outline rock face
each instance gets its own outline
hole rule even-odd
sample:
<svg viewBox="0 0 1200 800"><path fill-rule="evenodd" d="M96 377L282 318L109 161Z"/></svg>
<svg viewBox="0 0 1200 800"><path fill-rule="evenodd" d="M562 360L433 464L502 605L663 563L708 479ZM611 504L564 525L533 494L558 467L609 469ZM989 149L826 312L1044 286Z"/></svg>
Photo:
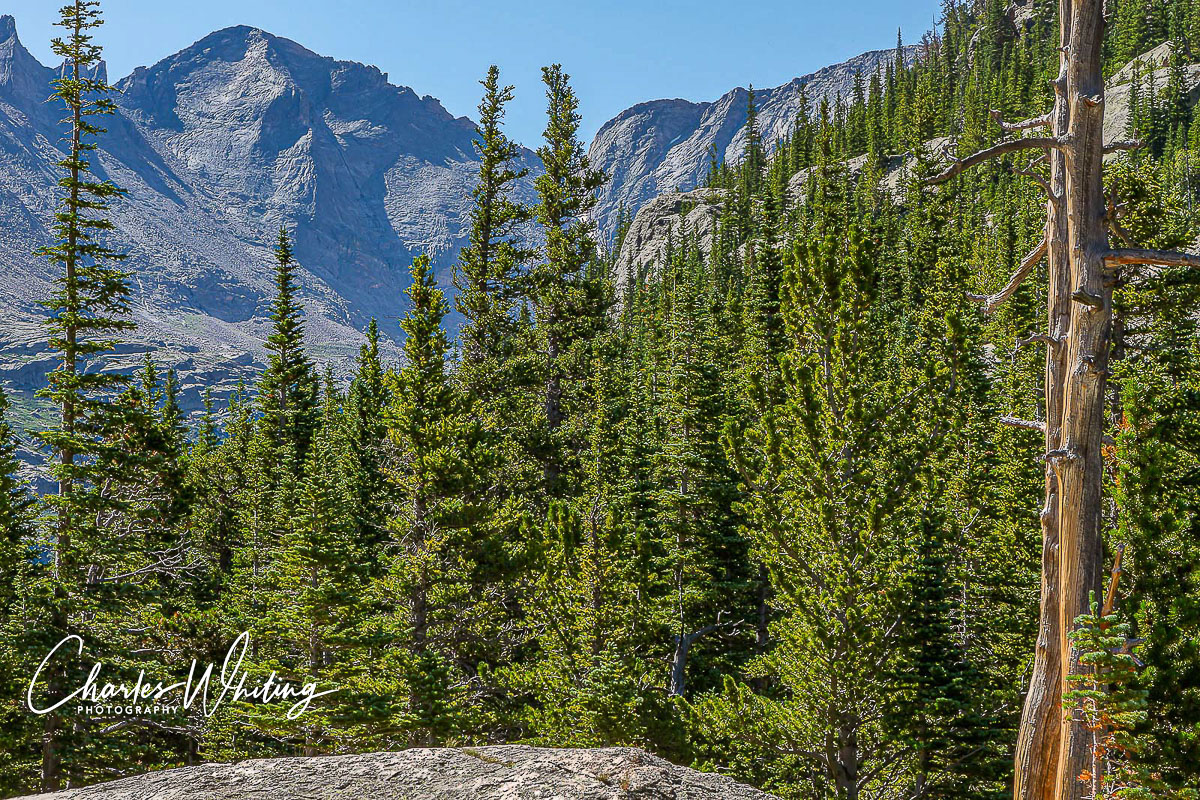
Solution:
<svg viewBox="0 0 1200 800"><path fill-rule="evenodd" d="M518 745L454 749L418 749L392 753L246 761L236 764L212 764L152 773L85 788L40 795L22 800L312 800L639 800L771 800L772 796L717 775L694 772L632 748L610 748L589 750L543 749Z"/></svg>
<svg viewBox="0 0 1200 800"><path fill-rule="evenodd" d="M1143 54L1116 72L1106 83L1104 126L1105 142L1126 139L1130 112L1130 99L1135 62L1140 63L1141 89L1144 97L1152 80L1157 91L1162 91L1170 77L1170 63L1173 47L1172 43L1166 42ZM1200 98L1200 64L1188 64L1182 68L1182 77L1187 93L1186 103L1193 106Z"/></svg>
<svg viewBox="0 0 1200 800"><path fill-rule="evenodd" d="M667 242L672 236L677 242L686 233L706 256L711 252L713 235L719 218L723 191L711 189L699 189L688 192L668 192L655 198L640 209L625 236L616 263L616 282L618 287L626 287L631 276L651 273L661 266Z"/></svg>
<svg viewBox="0 0 1200 800"><path fill-rule="evenodd" d="M242 26L214 32L185 50L119 80L119 113L103 121L108 131L93 159L97 174L127 189L128 196L112 204L113 245L129 254L136 330L113 369L134 369L146 352L179 371L183 406L195 410L206 387L220 397L263 365L268 306L273 293L271 245L281 224L294 232L310 346L316 358L344 375L355 357L364 326L377 316L384 334L398 339L408 265L416 254L429 253L444 287L464 236L477 162L472 143L474 123L451 115L435 99L394 84L375 67L327 58L265 31ZM56 70L42 65L21 45L12 16L0 16L0 264L0 310L8 323L0 333L0 383L14 394L21 427L38 425L39 408L31 395L55 363L45 346L40 301L52 293L55 269L30 253L51 241L49 226L57 198L55 163L62 158L62 109L46 101ZM707 168L709 145L734 160L741 149L748 91L737 88L713 103L659 100L634 107L605 125L591 147L593 162L611 175L596 212L603 232L609 234L620 202L634 211L664 190L694 186ZM756 94L763 134L767 142L783 137L795 119L802 84L814 106L822 97L849 92L856 73L869 74L895 55L879 50ZM540 163L525 149L520 159L531 171L516 193L529 202ZM385 341L385 356L397 358L397 351Z"/></svg>
<svg viewBox="0 0 1200 800"><path fill-rule="evenodd" d="M748 107L748 89L737 87L713 102L697 103L679 99L657 100L636 105L603 125L588 149L593 166L603 169L611 180L602 188L594 215L603 234L612 235L621 205L633 213L652 198L667 192L691 190L699 185L708 170L710 148L715 148L719 158L733 163L739 160L744 146L744 129ZM897 57L894 49L868 52L774 88L754 90L761 133L766 144L774 144L789 133L800 111L800 91L803 86L813 113L823 99L850 95L856 75L861 73L865 79ZM916 47L906 47L902 56L909 61L915 56Z"/></svg>
<svg viewBox="0 0 1200 800"><path fill-rule="evenodd" d="M250 27L235 27L213 33L183 51L118 82L120 113L103 121L108 130L94 159L97 173L128 190L128 197L113 204L114 244L130 254L137 331L128 356L131 363L151 348L159 360L180 368L185 406L196 407L204 385L226 390L262 360L268 305L273 292L270 247L281 224L293 231L307 311L307 336L316 357L342 371L351 363L369 317L378 317L384 332L398 338L408 266L416 253L430 254L445 286L464 228L477 166L471 120L451 116L436 100L392 84L376 68L319 56L293 42ZM20 43L12 16L0 16L0 264L0 309L9 323L0 334L0 379L19 395L39 383L51 356L40 349L44 334L38 301L50 295L53 267L30 252L49 241L48 225L55 203L63 110L46 101L55 71L40 64ZM537 157L524 150L523 162L537 172ZM519 190L526 200L532 197L532 177Z"/></svg>

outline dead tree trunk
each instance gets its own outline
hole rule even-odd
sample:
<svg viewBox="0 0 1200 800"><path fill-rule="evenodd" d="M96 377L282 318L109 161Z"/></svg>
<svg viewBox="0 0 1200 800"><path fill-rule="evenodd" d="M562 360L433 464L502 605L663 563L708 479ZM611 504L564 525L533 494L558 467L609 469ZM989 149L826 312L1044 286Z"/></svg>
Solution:
<svg viewBox="0 0 1200 800"><path fill-rule="evenodd" d="M698 640L708 635L723 629L731 628L735 632L740 622L733 620L721 621L722 612L718 617L718 621L691 632L687 633L682 630L674 636L675 646L670 668L670 680L668 688L669 694L673 696L683 696L686 688L686 669L691 646Z"/></svg>
<svg viewBox="0 0 1200 800"><path fill-rule="evenodd" d="M1091 767L1090 733L1061 711L1067 676L1080 673L1079 655L1068 640L1077 616L1088 612L1091 593L1100 591L1103 554L1101 531L1105 392L1112 331L1112 271L1131 264L1200 265L1200 257L1187 254L1108 246L1108 225L1125 238L1111 208L1106 208L1102 169L1103 153L1136 145L1125 141L1107 145L1102 141L1104 104L1101 52L1104 29L1103 0L1060 0L1060 73L1054 82L1055 104L1050 114L1013 124L1000 123L1008 133L1049 127L1050 136L1019 136L954 162L927 183L940 183L991 157L1031 149L1043 153L1024 173L1036 181L1048 195L1045 240L1027 256L1006 286L995 294L976 297L989 311L1009 297L1043 257L1048 267L1048 330L1027 340L1046 344L1045 423L1005 420L1020 427L1045 428L1045 502L1041 513L1043 552L1039 636L1016 749L1014 800L1082 800L1088 788L1078 777ZM1049 162L1048 180L1035 167L1041 162Z"/></svg>
<svg viewBox="0 0 1200 800"><path fill-rule="evenodd" d="M1089 611L1091 595L1099 596L1103 563L1101 531L1103 464L1101 449L1105 422L1105 391L1111 336L1112 289L1105 276L1104 259L1108 248L1102 167L1104 92L1100 58L1104 25L1103 0L1077 0L1067 39L1066 78L1055 90L1066 94L1070 120L1065 135L1067 238L1071 287L1070 331L1065 344L1066 371L1063 398L1062 440L1057 451L1048 451L1047 459L1060 481L1059 544L1059 632L1062 675L1080 674L1079 652L1067 639L1077 617ZM1062 717L1057 799L1081 800L1089 788L1078 779L1091 765L1091 733L1065 713Z"/></svg>

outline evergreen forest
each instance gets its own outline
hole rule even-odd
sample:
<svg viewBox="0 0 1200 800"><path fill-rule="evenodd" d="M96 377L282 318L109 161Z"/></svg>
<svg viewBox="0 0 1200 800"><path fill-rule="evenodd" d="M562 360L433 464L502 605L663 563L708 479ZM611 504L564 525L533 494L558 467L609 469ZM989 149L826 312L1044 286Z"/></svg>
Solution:
<svg viewBox="0 0 1200 800"><path fill-rule="evenodd" d="M1004 0L945 0L936 27L843 97L811 103L781 142L763 138L751 91L744 151L736 162L712 156L705 187L720 211L709 236L679 225L658 260L619 280L614 269L631 214L608 241L588 221L597 190L609 178L589 164L575 90L561 65L543 69L546 115L534 204L516 199L518 146L505 135L505 111L515 92L495 66L481 79L471 231L449 289L439 286L427 257L414 260L407 297L395 297L403 359L387 362L372 322L350 381L341 380L309 353L292 230L277 231L267 368L225 402L210 397L201 416L182 412L174 373L149 355L136 375L103 368L130 329L133 277L106 238L122 190L90 170L114 101L99 72L101 8L91 0L66 5L54 50L68 64L54 88L68 124L53 245L42 253L60 277L45 304L47 339L60 361L40 392L56 423L31 432L0 420L0 795L16 795L208 761L514 742L560 747L634 746L699 769L720 772L790 800L996 800L1014 795L1014 762L1039 639L1047 462L1047 310L1046 209L1053 168L1019 150L965 170L963 157L1012 135L1001 119L1037 118L1051 110L1061 60L1059 3L1030 0L1027 22L1015 27ZM1090 737L1095 768L1076 776L1091 798L1197 798L1200 778L1200 271L1185 262L1113 270L1111 344L1103 389L1101 520L1103 589L1069 634L1083 666L1053 708ZM1130 83L1128 131L1103 163L1114 241L1186 251L1200 234L1200 123L1186 66L1200 60L1200 0L1108 0L1101 55L1106 80L1123 70ZM294 716L286 703L226 702L210 716L198 705L166 715L109 717L66 704L45 715L29 713L29 679L64 636L81 636L86 657L54 660L40 675L45 694L63 696L100 660L108 681L179 681L194 663L219 665L239 634L249 633L244 671L334 689ZM1137 60L1167 42L1165 64ZM40 463L23 463L20 443L34 445Z"/></svg>

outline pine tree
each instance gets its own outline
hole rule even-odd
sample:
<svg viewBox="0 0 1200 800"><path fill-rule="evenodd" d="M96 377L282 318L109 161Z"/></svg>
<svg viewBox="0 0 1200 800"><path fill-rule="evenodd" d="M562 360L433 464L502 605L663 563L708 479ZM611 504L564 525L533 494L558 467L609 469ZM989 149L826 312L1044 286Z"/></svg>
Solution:
<svg viewBox="0 0 1200 800"><path fill-rule="evenodd" d="M481 160L468 246L460 252L455 284L459 290L454 303L466 320L459 332L460 356L455 378L463 396L471 402L487 437L489 476L479 482L488 487L486 501L495 527L491 534L497 545L484 568L492 574L480 578L486 580L507 580L511 571L500 551L516 537L520 515L533 511L531 500L542 481L542 470L536 459L537 439L530 423L539 400L538 373L532 327L525 313L528 301L525 269L536 251L523 243L524 229L532 218L532 210L511 197L517 183L527 175L527 169L515 167L521 149L504 135L502 128L505 107L512 98L512 87L500 87L498 69L492 66L483 82L485 94L480 104L480 121L475 144Z"/></svg>
<svg viewBox="0 0 1200 800"><path fill-rule="evenodd" d="M548 103L544 145L537 150L546 171L535 182L539 198L535 216L544 233L543 262L532 269L527 282L542 357L543 409L546 440L542 447L544 491L549 498L562 493L561 473L571 470L578 448L578 415L571 417L581 399L579 390L590 366L589 342L603 328L610 292L585 215L595 205L595 192L605 178L601 172L592 169L579 135L578 99L559 64L542 69Z"/></svg>
<svg viewBox="0 0 1200 800"><path fill-rule="evenodd" d="M38 393L60 412L55 428L38 432L37 439L52 455L51 474L58 484L57 491L45 498L52 564L46 579L50 581L45 639L54 641L71 633L120 650L121 616L136 599L122 594L119 576L144 570L146 558L130 526L128 498L107 487L135 485L142 460L124 447L121 430L143 424L136 410L117 397L128 381L117 372L101 369L120 335L130 331L128 273L120 268L125 256L106 245L103 238L114 227L104 214L122 191L110 182L94 176L89 155L97 149L97 137L105 131L91 120L115 112L110 86L95 77L102 53L90 32L103 24L96 0L77 0L62 8L59 24L68 34L52 41L52 50L66 61L63 75L54 82L55 96L66 107L67 151L59 165L63 172L58 184L63 193L53 229L56 243L38 252L63 271L56 280L57 291L48 302L50 347L58 353L59 367L47 375L48 386ZM94 721L72 715L64 709L43 716L42 788L59 788L65 778L76 783L101 766L85 731ZM54 698L69 684L64 669L57 669L46 682L47 695Z"/></svg>
<svg viewBox="0 0 1200 800"><path fill-rule="evenodd" d="M1063 700L1065 706L1074 710L1072 724L1082 728L1091 742L1087 767L1076 777L1089 791L1088 797L1103 800L1166 798L1193 800L1200 794L1195 788L1176 791L1165 785L1157 772L1138 765L1134 759L1146 747L1146 738L1137 732L1147 721L1147 692L1139 683L1139 661L1134 652L1138 642L1130 638L1130 625L1114 610L1115 597L1109 596L1102 609L1093 592L1090 612L1077 618L1071 637L1080 654L1083 671L1071 676ZM1119 550L1110 593L1117 589L1116 576L1120 574L1120 554Z"/></svg>
<svg viewBox="0 0 1200 800"><path fill-rule="evenodd" d="M1132 578L1129 583L1128 609L1138 637L1145 640L1138 654L1147 666L1141 685L1147 690L1147 722L1137 728L1150 734L1147 748L1131 755L1136 764L1158 771L1171 786L1200 788L1200 739L1200 678L1196 650L1200 618L1194 599L1200 589L1195 571L1186 567L1197 559L1196 533L1200 514L1192 481L1200 455L1200 386L1193 368L1176 377L1159 364L1123 365L1122 422L1117 444L1114 492L1119 517L1117 537L1131 545ZM1184 357L1190 361L1196 357L1193 337Z"/></svg>
<svg viewBox="0 0 1200 800"><path fill-rule="evenodd" d="M391 609L376 624L380 635L391 637L394 643L386 661L394 683L378 692L390 696L389 720L403 743L426 746L442 742L464 727L464 697L455 689L477 665L475 657L481 644L470 634L481 627L477 618L490 612L490 605L481 598L472 606L470 579L476 554L471 528L479 522L479 510L474 501L475 460L480 438L479 423L468 416L466 402L447 372L449 344L443 322L449 307L436 285L428 257L422 256L413 262L409 312L400 323L407 335L404 345L405 365L391 378L391 403L387 411L388 433L396 454L388 470L398 510L391 522L392 561L374 590Z"/></svg>
<svg viewBox="0 0 1200 800"><path fill-rule="evenodd" d="M778 676L779 685L768 696L728 677L725 694L697 703L698 717L708 737L726 738L776 759L776 780L790 788L816 782L820 796L859 798L876 787L873 768L899 757L899 743L884 737L870 710L881 704L887 690L879 674L894 656L899 609L884 587L895 586L903 575L901 545L918 520L925 471L943 435L936 423L928 428L907 423L916 418L940 419L946 379L938 354L900 347L896 320L887 318L878 302L880 278L872 256L833 174L823 190L817 221L799 238L789 259L781 305L790 344L783 361L781 406L764 414L743 437L731 432L731 448L749 496L745 505L758 556L769 569L778 614L771 628L774 647L751 664L749 676Z"/></svg>
<svg viewBox="0 0 1200 800"><path fill-rule="evenodd" d="M752 85L747 92L747 117L743 128L745 140L743 144L742 160L739 166L741 178L741 190L747 196L751 195L759 188L766 161L766 153L759 126L755 92Z"/></svg>
<svg viewBox="0 0 1200 800"><path fill-rule="evenodd" d="M991 796L970 785L971 768L980 757L981 745L987 740L988 722L975 712L982 677L967 660L953 627L960 614L953 591L948 524L935 512L925 512L917 524L910 570L902 577L897 588L903 609L894 646L890 687L893 692L884 712L887 735L912 748L911 772L912 798L962 798ZM939 499L940 489L928 486L921 494L933 501Z"/></svg>
<svg viewBox="0 0 1200 800"><path fill-rule="evenodd" d="M467 320L460 332L462 355L461 378L468 390L488 405L500 394L510 390L512 364L520 353L515 308L521 297L520 272L533 253L521 244L521 227L532 218L532 211L510 197L516 183L528 175L528 169L513 167L521 151L502 131L505 106L513 99L513 87L499 85L499 69L493 65L482 82L486 93L479 107L480 119L474 144L480 159L479 179L474 191L469 244L460 251L455 283L458 292L454 304Z"/></svg>
<svg viewBox="0 0 1200 800"><path fill-rule="evenodd" d="M387 519L392 511L386 471L389 449L385 414L390 401L387 378L380 356L378 324L372 319L366 332L366 343L362 345L347 401L348 471L349 486L354 499L354 514L356 522L354 549L367 565L369 574L377 575L384 559L383 546L387 539Z"/></svg>
<svg viewBox="0 0 1200 800"><path fill-rule="evenodd" d="M662 563L660 547L646 540L644 522L627 503L634 501L621 450L623 430L630 421L622 389L623 347L614 335L606 335L598 344L590 383L593 393L578 497L553 501L541 526L529 525L525 536L533 543L525 624L532 638L529 657L500 671L501 684L522 701L514 722L517 735L540 743L579 746L637 745L679 746L667 695L666 655L669 638L663 614L670 594L654 574ZM654 500L644 491L640 510L648 512Z"/></svg>
<svg viewBox="0 0 1200 800"><path fill-rule="evenodd" d="M42 584L39 573L45 570L44 556L36 537L36 498L19 474L18 443L7 417L10 405L6 394L0 390L0 732L0 792L13 795L36 790L39 785L40 737L37 722L23 705L28 670L35 665L37 643L30 641L33 627L45 621L36 609L39 601L37 590Z"/></svg>
<svg viewBox="0 0 1200 800"><path fill-rule="evenodd" d="M320 423L303 466L303 477L297 484L285 479L278 496L281 534L263 574L264 612L251 629L256 645L254 670L261 679L271 672L298 685L315 683L318 691L335 693L316 700L304 714L289 720L287 704L253 706L245 710L246 722L262 735L304 755L344 751L354 746L354 723L364 716L359 676L362 662L356 630L362 619L369 563L357 555L355 500L345 467L348 421L344 418L340 395L327 377Z"/></svg>
<svg viewBox="0 0 1200 800"><path fill-rule="evenodd" d="M290 238L285 229L280 228L274 253L276 260L275 274L276 294L271 311L272 331L267 339L268 365L260 380L258 390L262 424L270 441L278 448L287 448L297 466L302 464L317 426L319 387L315 370L305 351L303 337L303 311L297 295L296 270Z"/></svg>
<svg viewBox="0 0 1200 800"><path fill-rule="evenodd" d="M751 614L755 568L748 561L748 548L738 529L741 521L733 508L739 498L736 476L722 445L720 428L713 421L725 419L731 413L719 380L713 321L702 304L706 278L697 248L686 238L663 281L663 290L670 298L661 406L664 435L656 471L658 528L663 539L663 568L672 578L671 626L675 652L672 659L671 693L682 697L690 684L706 690L720 686L720 676L738 662L737 652L712 655L705 637L719 635Z"/></svg>

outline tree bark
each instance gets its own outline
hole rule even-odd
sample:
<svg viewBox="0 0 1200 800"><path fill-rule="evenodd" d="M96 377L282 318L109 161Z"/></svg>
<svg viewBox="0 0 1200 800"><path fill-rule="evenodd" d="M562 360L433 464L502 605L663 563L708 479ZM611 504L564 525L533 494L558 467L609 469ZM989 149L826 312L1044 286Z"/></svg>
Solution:
<svg viewBox="0 0 1200 800"><path fill-rule="evenodd" d="M1106 383L1111 330L1112 290L1106 283L1104 258L1108 248L1102 175L1104 88L1101 67L1101 47L1104 27L1103 0L1074 0L1075 10L1069 35L1065 91L1070 108L1066 158L1067 241L1072 292L1070 331L1066 349L1066 373L1061 454L1050 458L1061 482L1059 631L1064 689L1066 676L1081 672L1080 655L1067 638L1077 616L1087 613L1093 591L1099 598L1103 557L1101 536L1102 448ZM1089 788L1078 779L1090 766L1090 733L1070 715L1063 713L1057 800L1082 800Z"/></svg>
<svg viewBox="0 0 1200 800"><path fill-rule="evenodd" d="M1059 608L1059 529L1060 499L1058 479L1050 462L1046 461L1044 502L1040 516L1042 535L1042 570L1039 623L1033 668L1023 710L1016 751L1014 781L1014 800L1048 800L1054 796L1058 770L1061 709L1061 670ZM1046 228L1048 285L1046 358L1044 398L1046 419L1044 444L1046 453L1057 451L1061 447L1066 340L1070 332L1070 287L1067 242L1065 155L1060 149L1048 152L1050 173ZM1060 50L1060 72L1055 84L1055 105L1049 116L1053 136L1061 136L1069 126L1070 110L1065 93L1068 54ZM1071 30L1072 0L1060 0L1060 40L1067 41Z"/></svg>

